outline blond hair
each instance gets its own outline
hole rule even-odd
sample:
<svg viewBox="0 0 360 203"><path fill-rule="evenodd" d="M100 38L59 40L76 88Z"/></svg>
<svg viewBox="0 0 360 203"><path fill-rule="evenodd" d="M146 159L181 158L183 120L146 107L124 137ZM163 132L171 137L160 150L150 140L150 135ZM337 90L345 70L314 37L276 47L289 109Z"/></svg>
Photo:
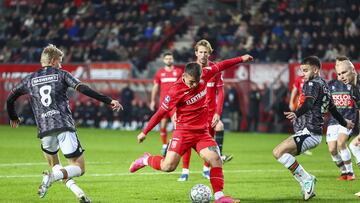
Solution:
<svg viewBox="0 0 360 203"><path fill-rule="evenodd" d="M52 60L57 59L58 59L64 56L64 53L54 45L53 44L49 44L48 46L43 49L41 56L40 62L43 67L46 66L51 66L52 64L51 65Z"/></svg>
<svg viewBox="0 0 360 203"><path fill-rule="evenodd" d="M213 49L210 43L208 43L210 42L204 39L203 39L199 41L198 41L195 46L195 51L198 51L199 46L203 46L209 49L209 53L212 53L213 51Z"/></svg>

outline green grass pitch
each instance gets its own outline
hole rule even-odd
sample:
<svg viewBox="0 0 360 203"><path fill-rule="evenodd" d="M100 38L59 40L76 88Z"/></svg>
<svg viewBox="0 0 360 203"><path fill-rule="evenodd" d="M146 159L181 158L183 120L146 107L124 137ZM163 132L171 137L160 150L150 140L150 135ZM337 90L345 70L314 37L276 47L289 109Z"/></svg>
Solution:
<svg viewBox="0 0 360 203"><path fill-rule="evenodd" d="M175 203L190 202L188 195L191 187L199 182L210 186L209 181L201 177L202 162L195 152L193 154L190 169L190 177L188 182L176 182L181 170L181 163L176 171L172 173L158 172L149 167L142 169L134 174L130 174L128 170L130 163L145 151L155 154L159 154L161 145L159 136L157 132L150 133L143 144L138 144L136 140L137 132L129 132L93 129L79 129L78 134L82 145L85 149L86 171L85 175L76 179L78 184L94 202L119 202L130 203L134 202L149 203ZM300 187L289 172L272 157L272 148L289 135L256 134L246 133L225 133L224 152L235 156L231 162L224 165L225 186L224 193L241 199L241 202L261 203L265 202L278 203L292 203L303 202L300 193ZM40 148L40 143L36 136L36 128L20 126L16 130L6 126L0 126L0 202L77 202L75 196L60 182L54 183L44 199L40 199L36 193L41 180L41 172L48 168ZM312 156L301 155L297 159L304 167L308 171L316 176L318 180L315 191L317 196L309 202L338 203L360 202L353 194L360 191L359 179L351 182L337 180L339 173L328 153L324 138L322 144L312 151ZM359 169L354 165L355 174L359 174ZM66 163L61 154L62 164Z"/></svg>

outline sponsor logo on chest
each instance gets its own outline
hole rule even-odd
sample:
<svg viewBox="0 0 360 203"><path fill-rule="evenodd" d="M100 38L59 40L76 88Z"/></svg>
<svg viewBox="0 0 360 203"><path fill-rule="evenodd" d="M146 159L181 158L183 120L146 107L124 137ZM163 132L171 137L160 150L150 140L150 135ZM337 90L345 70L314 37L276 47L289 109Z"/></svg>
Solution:
<svg viewBox="0 0 360 203"><path fill-rule="evenodd" d="M338 107L344 107L348 106L349 107L353 107L353 101L350 95L348 94L333 94L332 97L334 101L334 104Z"/></svg>
<svg viewBox="0 0 360 203"><path fill-rule="evenodd" d="M186 104L189 105L193 104L201 99L205 96L206 96L206 87L205 89L191 98L186 101Z"/></svg>

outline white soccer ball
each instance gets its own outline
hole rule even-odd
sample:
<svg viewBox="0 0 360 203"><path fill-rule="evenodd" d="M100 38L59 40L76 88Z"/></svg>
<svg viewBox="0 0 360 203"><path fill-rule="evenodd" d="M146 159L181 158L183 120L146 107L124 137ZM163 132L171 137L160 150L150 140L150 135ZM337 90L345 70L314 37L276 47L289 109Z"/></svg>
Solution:
<svg viewBox="0 0 360 203"><path fill-rule="evenodd" d="M207 186L203 184L196 184L196 185L192 187L189 195L192 202L193 203L208 203L210 202L212 198L212 194L211 189Z"/></svg>

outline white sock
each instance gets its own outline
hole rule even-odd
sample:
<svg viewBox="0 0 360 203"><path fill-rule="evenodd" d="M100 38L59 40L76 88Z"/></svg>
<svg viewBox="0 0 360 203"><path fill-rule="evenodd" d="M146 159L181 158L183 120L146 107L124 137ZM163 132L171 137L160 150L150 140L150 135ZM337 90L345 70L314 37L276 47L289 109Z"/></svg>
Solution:
<svg viewBox="0 0 360 203"><path fill-rule="evenodd" d="M296 160L295 157L288 153L285 153L277 160L292 172L296 180L300 183L305 181L305 180L310 178L310 176L304 169Z"/></svg>
<svg viewBox="0 0 360 203"><path fill-rule="evenodd" d="M217 200L224 196L224 193L221 191L217 191L219 192L214 193L214 197L216 201Z"/></svg>
<svg viewBox="0 0 360 203"><path fill-rule="evenodd" d="M147 158L143 159L143 164L147 166L148 164L148 158L150 157L145 157Z"/></svg>
<svg viewBox="0 0 360 203"><path fill-rule="evenodd" d="M69 179L66 183L67 188L68 188L79 198L85 194L83 190L79 187L78 187L73 179Z"/></svg>
<svg viewBox="0 0 360 203"><path fill-rule="evenodd" d="M340 154L339 153L335 155L331 155L332 159L335 163L338 168L339 168L341 173L343 174L347 172L346 168L343 162L343 160Z"/></svg>
<svg viewBox="0 0 360 203"><path fill-rule="evenodd" d="M167 144L163 144L162 147L162 148L166 148L167 146Z"/></svg>
<svg viewBox="0 0 360 203"><path fill-rule="evenodd" d="M59 170L63 168L60 164L57 164L52 167L52 171L57 170Z"/></svg>
<svg viewBox="0 0 360 203"><path fill-rule="evenodd" d="M346 149L340 150L340 155L344 163L344 165L346 169L347 172L349 173L353 173L353 169L351 159L351 154L349 149L347 147ZM349 162L349 161L351 162L347 164L344 162Z"/></svg>
<svg viewBox="0 0 360 203"><path fill-rule="evenodd" d="M76 177L81 175L81 168L78 166L73 165L69 165L62 168L66 170L68 177L67 175L67 179L69 179L73 177ZM58 170L53 170L53 173L55 181L59 180L64 179L64 175L62 171L60 169Z"/></svg>
<svg viewBox="0 0 360 203"><path fill-rule="evenodd" d="M355 144L350 143L349 146L350 149L354 156L356 160L356 163L359 164L360 160L360 147L353 145Z"/></svg>
<svg viewBox="0 0 360 203"><path fill-rule="evenodd" d="M185 168L182 169L182 174L189 174L189 169Z"/></svg>
<svg viewBox="0 0 360 203"><path fill-rule="evenodd" d="M204 165L203 167L203 171L209 171L210 169L211 168Z"/></svg>

